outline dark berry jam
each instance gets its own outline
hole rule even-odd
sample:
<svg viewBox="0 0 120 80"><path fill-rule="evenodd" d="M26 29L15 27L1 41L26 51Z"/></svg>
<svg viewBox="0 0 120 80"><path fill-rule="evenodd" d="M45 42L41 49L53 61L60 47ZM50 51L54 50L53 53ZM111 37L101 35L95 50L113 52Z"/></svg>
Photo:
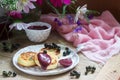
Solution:
<svg viewBox="0 0 120 80"><path fill-rule="evenodd" d="M47 54L43 52L44 53L38 53L37 58L38 56L39 63L41 64L41 68L45 70L46 70L46 69L51 62L51 57Z"/></svg>
<svg viewBox="0 0 120 80"><path fill-rule="evenodd" d="M37 30L44 30L49 28L46 26L31 26L29 27L28 28L28 29Z"/></svg>

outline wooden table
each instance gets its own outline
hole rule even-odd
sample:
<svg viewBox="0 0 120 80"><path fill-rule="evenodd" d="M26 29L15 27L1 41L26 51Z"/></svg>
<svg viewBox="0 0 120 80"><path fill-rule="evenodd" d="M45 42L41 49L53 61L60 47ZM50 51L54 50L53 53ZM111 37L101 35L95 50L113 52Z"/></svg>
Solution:
<svg viewBox="0 0 120 80"><path fill-rule="evenodd" d="M24 47L37 44L41 44L46 42L47 43L52 43L52 42L61 44L71 47L73 49L74 49L76 48L71 45L73 44L66 41L57 33L53 31L50 35L48 39L44 42L40 43L36 43L29 41L24 32L20 32L14 33L16 35L13 35L12 42L15 42L20 43L21 47L17 50L11 53L8 52L8 53L1 51L0 52L0 75L2 75L2 71L13 71L17 72L18 75L17 76L13 78L13 77L4 78L3 76L0 76L0 80L99 80L103 80L103 79L100 79L99 78L99 76L103 76L102 75L101 73L103 66L92 61L91 61L87 58L81 53L78 53L80 58L79 64L72 70L76 70L81 73L81 75L79 79L71 79L70 75L70 71L69 71L65 73L53 76L48 76L44 77L40 76L35 76L24 73L15 68L13 64L12 63L12 59L14 54L20 49ZM87 66L95 66L96 68L96 70L94 74L91 74L85 75L85 67ZM115 79L113 80L117 80L118 77L120 76L118 72L118 75L116 79ZM117 68L120 69L120 65L119 68L117 66L116 70ZM108 79L104 79L104 80L110 80ZM96 77L98 78L98 79L96 79ZM120 63L120 58L119 61ZM114 63L113 61L112 63ZM102 73L104 73L103 71ZM100 75L98 76L96 75ZM109 66L109 63L108 64Z"/></svg>

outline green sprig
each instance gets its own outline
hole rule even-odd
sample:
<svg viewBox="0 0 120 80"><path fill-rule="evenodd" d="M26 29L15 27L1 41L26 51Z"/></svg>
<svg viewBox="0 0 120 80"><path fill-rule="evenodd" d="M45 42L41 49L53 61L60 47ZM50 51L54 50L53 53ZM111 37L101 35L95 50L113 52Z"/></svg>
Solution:
<svg viewBox="0 0 120 80"><path fill-rule="evenodd" d="M64 5L63 7L62 16L60 17L64 17L66 12L67 5Z"/></svg>
<svg viewBox="0 0 120 80"><path fill-rule="evenodd" d="M57 10L58 9L54 7L49 1L50 0L48 0L46 1L49 6L55 11L58 16L60 16L60 12Z"/></svg>
<svg viewBox="0 0 120 80"><path fill-rule="evenodd" d="M58 9L51 4L49 0L46 1L47 3L55 12L60 18L64 17L66 13L66 8L69 6L67 5L63 5L62 9L62 13L60 13L59 9Z"/></svg>
<svg viewBox="0 0 120 80"><path fill-rule="evenodd" d="M8 10L15 10L16 8L16 2L19 0L0 0L0 7Z"/></svg>

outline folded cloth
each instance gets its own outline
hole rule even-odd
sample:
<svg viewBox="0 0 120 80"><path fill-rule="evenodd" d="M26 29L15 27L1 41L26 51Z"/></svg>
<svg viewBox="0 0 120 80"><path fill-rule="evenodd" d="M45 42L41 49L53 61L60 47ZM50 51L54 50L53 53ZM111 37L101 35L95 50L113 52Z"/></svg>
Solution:
<svg viewBox="0 0 120 80"><path fill-rule="evenodd" d="M107 11L105 11L101 14L102 15L95 18L100 19L104 21L109 25L112 27L113 26L114 27L115 26L119 26L120 25L114 17L110 12L106 10Z"/></svg>
<svg viewBox="0 0 120 80"><path fill-rule="evenodd" d="M71 32L67 31L67 30L66 28L65 30L63 26L64 34L61 30L58 30L59 32L67 41L72 42L75 47L79 47L83 46L81 50L80 50L84 55L90 59L99 63L105 64L108 59L114 55L119 53L120 49L120 25L117 21L109 11L105 11L100 15L102 16L96 17L93 19L91 19L89 24L85 23L86 24L83 24L82 30L76 33L72 31ZM64 31L66 30L66 32Z"/></svg>

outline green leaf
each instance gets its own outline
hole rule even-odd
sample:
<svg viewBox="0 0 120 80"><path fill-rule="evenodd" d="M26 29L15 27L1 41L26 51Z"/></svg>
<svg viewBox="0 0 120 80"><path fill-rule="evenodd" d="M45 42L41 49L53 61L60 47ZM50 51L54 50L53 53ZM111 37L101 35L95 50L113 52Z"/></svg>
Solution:
<svg viewBox="0 0 120 80"><path fill-rule="evenodd" d="M88 14L99 14L101 13L95 10L89 10L85 13Z"/></svg>
<svg viewBox="0 0 120 80"><path fill-rule="evenodd" d="M64 17L66 12L67 5L64 5L63 7L62 16L60 17Z"/></svg>
<svg viewBox="0 0 120 80"><path fill-rule="evenodd" d="M58 9L54 7L49 1L50 0L46 1L49 6L55 11L58 16L60 16L60 12L57 10Z"/></svg>
<svg viewBox="0 0 120 80"><path fill-rule="evenodd" d="M19 0L0 0L0 7L8 10L15 10L16 8L16 2Z"/></svg>
<svg viewBox="0 0 120 80"><path fill-rule="evenodd" d="M84 17L89 24L89 17L88 19L87 14L84 14Z"/></svg>

